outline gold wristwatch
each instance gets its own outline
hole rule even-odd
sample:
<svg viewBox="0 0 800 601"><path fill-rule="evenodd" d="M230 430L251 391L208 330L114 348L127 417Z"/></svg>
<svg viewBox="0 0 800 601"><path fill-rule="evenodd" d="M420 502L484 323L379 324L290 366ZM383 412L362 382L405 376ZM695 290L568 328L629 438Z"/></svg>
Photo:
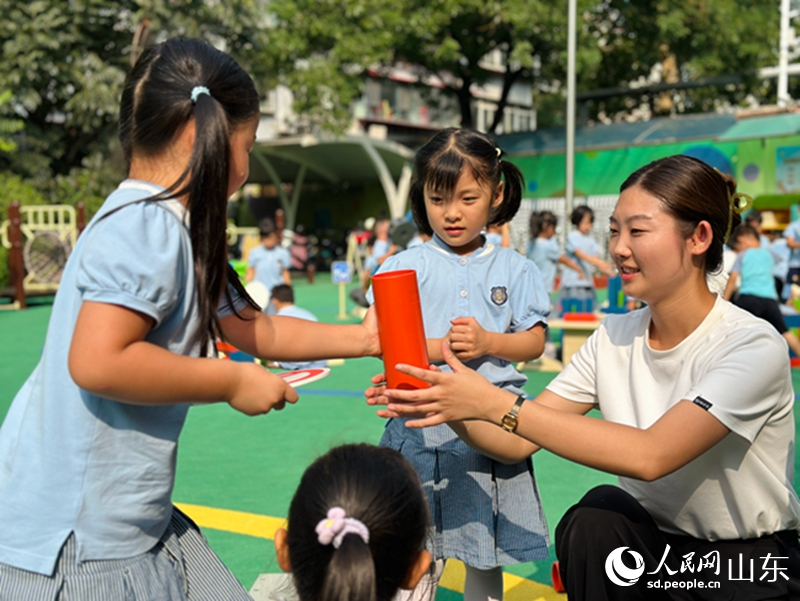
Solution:
<svg viewBox="0 0 800 601"><path fill-rule="evenodd" d="M509 432L515 432L518 425L518 420L517 415L523 403L528 399L523 395L519 395L518 399L507 414L503 416L500 424L503 429Z"/></svg>

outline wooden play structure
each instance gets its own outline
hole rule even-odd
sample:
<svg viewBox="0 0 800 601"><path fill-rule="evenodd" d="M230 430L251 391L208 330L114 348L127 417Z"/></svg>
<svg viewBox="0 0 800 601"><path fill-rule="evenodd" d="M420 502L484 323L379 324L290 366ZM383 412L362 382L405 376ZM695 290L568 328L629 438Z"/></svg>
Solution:
<svg viewBox="0 0 800 601"><path fill-rule="evenodd" d="M0 223L0 243L9 251L10 286L1 290L0 295L13 298L13 308L26 308L28 296L55 294L68 257L85 225L85 220L83 203L78 203L77 207L66 205L32 205L20 206L20 202L14 201L8 207L8 218Z"/></svg>

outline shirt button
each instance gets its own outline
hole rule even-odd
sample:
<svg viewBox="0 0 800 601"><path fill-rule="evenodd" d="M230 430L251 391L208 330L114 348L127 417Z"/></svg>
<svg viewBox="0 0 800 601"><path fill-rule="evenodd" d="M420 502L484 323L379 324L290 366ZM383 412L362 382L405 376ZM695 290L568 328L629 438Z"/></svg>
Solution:
<svg viewBox="0 0 800 601"><path fill-rule="evenodd" d="M460 295L463 299L464 298L468 296L468 292L466 290L462 290L461 292L460 290Z"/></svg>
<svg viewBox="0 0 800 601"><path fill-rule="evenodd" d="M463 258L462 257L459 262L462 266L467 264L467 260Z"/></svg>

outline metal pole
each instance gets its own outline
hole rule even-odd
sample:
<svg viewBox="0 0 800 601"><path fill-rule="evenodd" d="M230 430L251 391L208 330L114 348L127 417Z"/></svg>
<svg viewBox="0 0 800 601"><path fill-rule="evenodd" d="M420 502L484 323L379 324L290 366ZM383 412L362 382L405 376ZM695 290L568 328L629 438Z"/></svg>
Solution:
<svg viewBox="0 0 800 601"><path fill-rule="evenodd" d="M566 129L566 182L565 191L566 211L565 225L568 229L570 224L569 217L573 208L574 186L574 155L576 88L576 68L575 63L577 28L577 0L569 0L568 17L568 51Z"/></svg>
<svg viewBox="0 0 800 601"><path fill-rule="evenodd" d="M777 104L782 107L788 106L788 56L790 17L790 0L781 0L780 15L780 37L779 58L777 92Z"/></svg>

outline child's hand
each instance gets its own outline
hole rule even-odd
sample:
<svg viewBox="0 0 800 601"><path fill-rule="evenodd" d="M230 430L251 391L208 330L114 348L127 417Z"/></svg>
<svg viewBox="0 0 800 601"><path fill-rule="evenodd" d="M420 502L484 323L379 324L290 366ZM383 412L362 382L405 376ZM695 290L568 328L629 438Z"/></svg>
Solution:
<svg viewBox="0 0 800 601"><path fill-rule="evenodd" d="M368 349L364 356L370 356L379 357L381 353L380 341L379 339L377 318L374 305L369 307L369 308L361 324L366 330L367 336L367 347Z"/></svg>
<svg viewBox="0 0 800 601"><path fill-rule="evenodd" d="M391 402L398 402L388 397L384 393L387 389L386 378L383 372L372 377L371 382L376 385L369 388L365 391L366 401L368 405L387 405ZM379 417L388 418L401 417L397 412L386 409L381 409L376 412ZM438 366L431 364L428 369L433 372L442 372ZM428 414L422 414L419 416L424 416Z"/></svg>
<svg viewBox="0 0 800 601"><path fill-rule="evenodd" d="M450 321L452 326L446 337L449 344L450 349L456 357L462 361L466 361L489 354L489 336L487 331L483 329L474 317L460 317Z"/></svg>
<svg viewBox="0 0 800 601"><path fill-rule="evenodd" d="M390 399L383 394L386 389L386 381L384 372L371 377L371 381L374 385L365 390L366 401L368 405L386 405L389 403ZM378 416L386 418L397 417L397 414L392 414L383 408L377 411Z"/></svg>
<svg viewBox="0 0 800 601"><path fill-rule="evenodd" d="M603 262L601 270L606 276L610 277L614 277L618 275L616 267L613 263Z"/></svg>
<svg viewBox="0 0 800 601"><path fill-rule="evenodd" d="M246 415L253 416L268 413L271 409L279 410L283 409L286 403L295 403L299 399L297 392L287 384L285 380L272 373L260 365L253 363L240 363L239 368L239 379L229 401L230 406Z"/></svg>

